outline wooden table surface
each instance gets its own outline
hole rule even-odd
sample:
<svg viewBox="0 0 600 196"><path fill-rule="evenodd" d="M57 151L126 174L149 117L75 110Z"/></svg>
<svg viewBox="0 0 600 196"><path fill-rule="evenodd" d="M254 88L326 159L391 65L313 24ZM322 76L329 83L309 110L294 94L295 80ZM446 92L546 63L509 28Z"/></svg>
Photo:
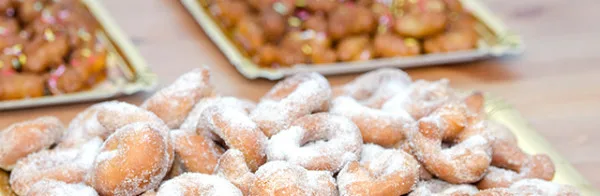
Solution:
<svg viewBox="0 0 600 196"><path fill-rule="evenodd" d="M523 36L527 47L523 56L461 64L407 70L414 79L432 79L449 78L454 87L465 89L479 89L502 97L522 112L523 116L568 160L596 187L600 186L600 156L595 155L600 147L600 106L600 37L600 26L596 19L600 18L599 6L595 0L568 1L558 0L522 0L518 1L484 0L491 10L507 23L510 27ZM133 41L154 72L158 74L162 85L170 83L179 75L195 67L208 64L213 70L213 81L223 94L257 100L275 83L264 80L248 80L240 75L211 42L178 1L172 0L130 0L126 1L114 0L102 0L104 4L126 33ZM13 111L0 111L0 129L12 123L44 115L55 115L66 123L92 103L79 104ZM151 94L142 93L132 96L120 98L120 100L138 104ZM352 80L356 75L328 77L334 86Z"/></svg>

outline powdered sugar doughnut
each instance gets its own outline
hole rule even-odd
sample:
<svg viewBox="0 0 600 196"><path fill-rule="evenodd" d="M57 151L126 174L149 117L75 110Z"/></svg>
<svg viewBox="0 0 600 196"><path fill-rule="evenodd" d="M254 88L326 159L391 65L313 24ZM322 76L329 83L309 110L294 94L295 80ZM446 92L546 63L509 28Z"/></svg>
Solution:
<svg viewBox="0 0 600 196"><path fill-rule="evenodd" d="M160 187L157 192L157 196L181 196L192 195L215 196L242 196L242 192L236 187L227 180L217 176L197 173L186 173L170 180L164 182Z"/></svg>
<svg viewBox="0 0 600 196"><path fill-rule="evenodd" d="M420 181L417 185L413 192L412 192L407 196L449 196L454 195L459 196L457 195L466 196L473 195L478 193L478 189L474 186L469 184L459 184L457 185L448 183L440 180L433 179L426 181Z"/></svg>
<svg viewBox="0 0 600 196"><path fill-rule="evenodd" d="M419 163L409 154L401 150L391 149L385 149L379 146L372 144L365 144L362 150L360 163L356 161L348 163L339 173L337 177L340 193L342 196L351 195L402 195L408 193L419 178Z"/></svg>
<svg viewBox="0 0 600 196"><path fill-rule="evenodd" d="M31 186L43 179L49 179L71 183L82 183L88 171L91 167L102 143L101 139L97 139L91 140L87 143L82 145L81 148L44 150L30 155L18 162L11 174L10 182L13 189L17 194L22 195L28 193Z"/></svg>
<svg viewBox="0 0 600 196"><path fill-rule="evenodd" d="M173 151L169 143L168 132L164 131L165 124L160 124L144 122L139 122L126 125L118 129L107 139L103 145L100 153L96 158L93 169L90 172L90 178L88 178L88 184L95 188L102 195L136 195L157 187L168 171L171 164Z"/></svg>
<svg viewBox="0 0 600 196"><path fill-rule="evenodd" d="M257 123L266 136L270 137L280 131L285 129L295 120L303 116L313 112L325 110L331 97L331 89L327 80L321 75L317 73L303 73L289 77L278 83L263 97L255 109L251 114L251 118Z"/></svg>
<svg viewBox="0 0 600 196"><path fill-rule="evenodd" d="M92 139L98 137L103 140L107 138L112 132L106 129L98 120L97 116L98 110L107 105L109 105L113 102L106 102L93 105L77 115L70 123L65 134L64 134L59 143L58 146L62 148L71 148L83 144Z"/></svg>
<svg viewBox="0 0 600 196"><path fill-rule="evenodd" d="M44 179L44 180L39 181L33 185L30 189L27 194L29 196L69 196L73 195L82 196L97 196L98 194L94 189L90 187L83 184L70 184L60 181Z"/></svg>
<svg viewBox="0 0 600 196"><path fill-rule="evenodd" d="M169 133L173 144L176 157L182 164L184 171L211 174L216 166L220 156L223 154L223 149L217 145L211 140L202 135L198 135L195 131L181 130L174 130Z"/></svg>
<svg viewBox="0 0 600 196"><path fill-rule="evenodd" d="M414 121L408 113L404 113L404 114L384 112L380 110L370 108L362 105L352 98L347 96L341 96L334 99L331 104L330 113L347 117L355 123L361 132L364 143L373 143L387 147L390 147L406 139L406 132L409 128L408 125Z"/></svg>
<svg viewBox="0 0 600 196"><path fill-rule="evenodd" d="M481 189L507 187L518 180L530 178L537 178L547 180L551 180L555 172L555 167L549 156L542 154L530 155L522 151L519 147L515 136L506 128L499 124L488 121L482 121L468 127L457 136L458 140L463 140L474 135L486 137L490 142L492 149L492 157L491 166L488 172L484 177L477 185Z"/></svg>
<svg viewBox="0 0 600 196"><path fill-rule="evenodd" d="M446 79L431 82L430 81L418 80L410 85L407 90L396 94L381 106L382 110L390 112L400 111L402 112L407 111L414 119L418 119L429 114L445 103L456 98L456 94L449 86L449 81Z"/></svg>
<svg viewBox="0 0 600 196"><path fill-rule="evenodd" d="M273 161L267 163L260 167L256 173L256 179L250 188L250 195L261 196L285 196L289 195L308 196L317 195L321 196L338 195L335 180L332 176L331 172L325 171L315 171L307 170L297 165L282 161Z"/></svg>
<svg viewBox="0 0 600 196"><path fill-rule="evenodd" d="M64 130L64 127L60 121L60 120L54 117L43 117L32 120L13 124L0 132L0 158L0 168L10 171L18 160L25 157L29 154L35 152L48 148L53 144L59 140Z"/></svg>
<svg viewBox="0 0 600 196"><path fill-rule="evenodd" d="M177 79L169 86L162 89L146 100L141 107L154 113L159 117L171 128L178 128L184 120L190 111L201 98L212 95L214 90L212 85L210 82L210 72L208 68L204 67L202 68L198 68L184 74Z"/></svg>
<svg viewBox="0 0 600 196"><path fill-rule="evenodd" d="M222 155L215 170L214 174L218 176L222 177L228 180L241 190L244 195L249 195L249 191L250 187L256 178L246 163L242 152L238 150L234 149L229 149Z"/></svg>
<svg viewBox="0 0 600 196"><path fill-rule="evenodd" d="M362 138L358 129L354 123L345 117L324 113L318 113L303 117L293 122L289 128L280 132L272 137L269 141L267 149L267 154L269 161L278 160L284 160L301 166L310 170L326 170L334 172L339 171L346 163L359 159L362 143Z"/></svg>
<svg viewBox="0 0 600 196"><path fill-rule="evenodd" d="M476 135L458 140L455 139L459 133L463 130L467 123L468 113L459 106L450 106L454 103L449 103L430 115L419 120L417 124L418 131L412 132L410 140L416 156L431 173L440 178L451 183L470 183L475 182L482 178L490 164L491 160L491 149L489 140L484 136L480 135ZM442 141L450 141L456 144L448 148L442 148Z"/></svg>
<svg viewBox="0 0 600 196"><path fill-rule="evenodd" d="M405 91L411 83L411 79L408 74L399 69L387 68L384 68L366 73L358 77L351 82L347 84L333 89L334 97L343 96L349 96L360 101L360 103L373 108L380 108L389 99L396 94Z"/></svg>
<svg viewBox="0 0 600 196"><path fill-rule="evenodd" d="M180 127L181 130L189 130L198 132L200 134L207 136L214 141L220 142L220 138L216 135L210 131L200 130L198 126L199 122L205 119L201 118L202 113L206 108L215 104L216 103L224 104L230 106L240 108L248 113L249 113L255 108L255 104L251 101L237 98L233 97L208 97L202 99L196 104Z"/></svg>
<svg viewBox="0 0 600 196"><path fill-rule="evenodd" d="M244 155L248 166L254 171L261 165L265 163L266 161L265 151L267 138L260 130L257 124L250 119L246 110L243 108L223 102L219 102L207 107L203 112L201 116L202 120L199 122L198 126L200 130L212 132L221 138L229 148L240 150Z"/></svg>

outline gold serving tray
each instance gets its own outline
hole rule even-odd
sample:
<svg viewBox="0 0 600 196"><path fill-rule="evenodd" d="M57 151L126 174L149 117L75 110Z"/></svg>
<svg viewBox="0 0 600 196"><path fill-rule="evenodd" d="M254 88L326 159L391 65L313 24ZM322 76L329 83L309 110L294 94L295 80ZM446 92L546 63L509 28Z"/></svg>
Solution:
<svg viewBox="0 0 600 196"><path fill-rule="evenodd" d="M85 91L60 95L17 100L0 101L0 111L5 110L35 107L86 101L99 100L111 98L122 95L130 95L140 91L148 91L153 90L157 82L157 77L149 69L141 56L130 41L120 29L108 13L102 6L100 1L94 0L81 0L96 19L101 28L96 33L101 40L106 45L109 52L106 60L108 72L116 73L119 77L109 78L99 84L95 85L92 89Z"/></svg>
<svg viewBox="0 0 600 196"><path fill-rule="evenodd" d="M570 185L576 187L583 196L595 196L600 195L600 192L593 187L572 165L557 152L552 147L543 137L530 127L524 118L520 115L518 111L504 101L496 97L490 95L486 95L485 108L489 119L507 126L518 137L519 145L525 152L534 154L541 153L549 155L553 161L556 167L556 173L554 177L553 182Z"/></svg>
<svg viewBox="0 0 600 196"><path fill-rule="evenodd" d="M395 67L402 68L419 67L443 64L473 61L479 59L509 55L514 55L522 53L524 46L519 36L510 32L502 22L498 19L484 6L477 0L461 0L464 7L472 12L472 13L480 22L477 28L481 38L479 41L477 49L471 50L439 54L428 54L412 57L383 58L365 61L335 63L314 65L306 64L297 64L291 67L274 69L261 67L254 63L226 34L222 28L210 14L206 8L205 0L181 0L182 3L192 15L209 37L218 47L241 74L250 79L263 78L274 80L280 79L286 76L304 72L316 72L326 75L330 75L361 72L372 70L384 67Z"/></svg>

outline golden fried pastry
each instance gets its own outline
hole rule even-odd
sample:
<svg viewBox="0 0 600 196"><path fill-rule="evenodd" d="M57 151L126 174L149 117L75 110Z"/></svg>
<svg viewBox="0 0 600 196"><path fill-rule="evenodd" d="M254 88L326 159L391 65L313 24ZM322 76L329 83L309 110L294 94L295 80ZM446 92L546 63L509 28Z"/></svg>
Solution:
<svg viewBox="0 0 600 196"><path fill-rule="evenodd" d="M94 139L78 148L58 149L46 150L35 153L19 161L11 173L10 182L13 189L17 194L22 195L31 192L31 188L40 181L46 179L59 181L67 183L83 183L88 172L91 168L102 143L101 139Z"/></svg>
<svg viewBox="0 0 600 196"><path fill-rule="evenodd" d="M234 149L229 149L223 154L219 160L214 172L215 175L222 177L228 180L237 187L241 190L244 195L249 195L249 191L250 187L254 182L256 180L256 176L252 172L246 163L243 153L241 151Z"/></svg>
<svg viewBox="0 0 600 196"><path fill-rule="evenodd" d="M214 4L210 5L209 9L213 15L217 16L223 24L227 27L232 27L236 26L239 21L243 18L246 17L249 10L248 4L244 1L236 0L216 0Z"/></svg>
<svg viewBox="0 0 600 196"><path fill-rule="evenodd" d="M280 14L273 10L268 10L270 11L263 11L259 17L260 25L263 29L265 38L268 40L276 41L280 39L282 37L285 32L286 28L286 22L284 17Z"/></svg>
<svg viewBox="0 0 600 196"><path fill-rule="evenodd" d="M327 171L317 171L307 170L302 167L283 161L271 161L260 167L256 174L256 179L250 188L250 195L265 196L306 195L316 195L331 196L338 195L338 191L336 187L335 179L332 177L332 173Z"/></svg>
<svg viewBox="0 0 600 196"><path fill-rule="evenodd" d="M243 48L250 52L254 52L260 48L265 42L265 35L264 31L260 26L258 22L254 18L248 17L242 17L238 22L233 32L233 36L235 40L236 40L241 44Z"/></svg>
<svg viewBox="0 0 600 196"><path fill-rule="evenodd" d="M347 3L339 6L329 14L328 23L328 34L334 39L341 39L345 37L360 34L371 32L375 28L376 24L375 18L371 11L367 8L359 5L352 5Z"/></svg>
<svg viewBox="0 0 600 196"><path fill-rule="evenodd" d="M339 173L337 177L340 193L342 195L403 195L411 191L419 177L418 173L419 164L411 155L401 150L389 149L385 149L379 146L371 144L365 144L362 150L360 162L354 161L347 164Z"/></svg>
<svg viewBox="0 0 600 196"><path fill-rule="evenodd" d="M98 196L98 193L92 188L86 185L82 184L71 184L59 181L53 180L44 179L32 185L32 186L27 193L28 196L65 196L69 195L88 196Z"/></svg>
<svg viewBox="0 0 600 196"><path fill-rule="evenodd" d="M224 150L207 137L201 134L197 134L194 130L174 130L169 133L173 144L176 158L181 164L183 171L199 173L212 174Z"/></svg>
<svg viewBox="0 0 600 196"><path fill-rule="evenodd" d="M9 179L9 174L2 170L0 170L0 195L7 196L16 196L16 195L12 190L10 186Z"/></svg>
<svg viewBox="0 0 600 196"><path fill-rule="evenodd" d="M290 127L272 136L267 147L266 151L269 161L283 160L303 167L310 170L325 170L333 172L337 172L347 163L354 160L357 160L360 155L361 147L363 142L358 127L348 119L344 117L331 114L322 113L307 115L293 122Z"/></svg>
<svg viewBox="0 0 600 196"><path fill-rule="evenodd" d="M331 94L331 89L327 80L322 75L315 73L304 73L290 77L278 83L265 95L261 99L257 106L250 114L251 119L255 122L266 136L269 137L287 128L292 122L301 117L314 112L323 111L328 104Z"/></svg>
<svg viewBox="0 0 600 196"><path fill-rule="evenodd" d="M425 181L421 181L417 183L416 188L407 196L468 196L473 195L479 192L475 186L468 184L453 184L443 181L435 179Z"/></svg>
<svg viewBox="0 0 600 196"><path fill-rule="evenodd" d="M358 36L348 37L341 40L337 47L337 55L339 60L344 61L351 61L368 60L373 58L373 53L371 48L371 44L368 37L363 35L364 36Z"/></svg>
<svg viewBox="0 0 600 196"><path fill-rule="evenodd" d="M213 95L213 87L210 81L210 72L208 68L201 68L199 69L195 69L181 76L171 85L162 89L148 99L142 104L142 108L146 109L154 113L159 117L171 128L178 128L185 119L194 106L201 98Z"/></svg>
<svg viewBox="0 0 600 196"><path fill-rule="evenodd" d="M0 100L11 100L27 98L31 98L40 97L44 95L45 86L43 77L38 75L26 73L20 73L8 72L9 74L5 75L2 73L0 73Z"/></svg>
<svg viewBox="0 0 600 196"><path fill-rule="evenodd" d="M164 182L157 191L156 196L176 196L199 195L207 195L238 196L242 196L242 192L227 180L217 176L197 173L186 173L177 177Z"/></svg>
<svg viewBox="0 0 600 196"><path fill-rule="evenodd" d="M374 50L376 56L383 57L389 57L410 56L415 56L420 54L421 47L419 42L413 39L404 39L401 37L393 34L386 33L380 34L375 36L373 43Z"/></svg>
<svg viewBox="0 0 600 196"><path fill-rule="evenodd" d="M3 141L0 147L0 168L7 170L11 170L18 160L26 157L30 154L48 148L59 140L64 130L64 127L60 121L60 120L54 117L42 117L32 120L13 124L0 132L0 141Z"/></svg>

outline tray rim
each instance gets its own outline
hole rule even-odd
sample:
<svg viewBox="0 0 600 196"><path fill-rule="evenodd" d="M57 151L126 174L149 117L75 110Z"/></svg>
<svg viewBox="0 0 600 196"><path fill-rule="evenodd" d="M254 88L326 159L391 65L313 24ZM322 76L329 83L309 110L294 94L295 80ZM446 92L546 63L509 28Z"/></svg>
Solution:
<svg viewBox="0 0 600 196"><path fill-rule="evenodd" d="M36 98L14 100L0 101L0 111L55 105L88 101L96 101L116 97L122 95L129 95L143 91L149 92L155 89L158 82L158 78L149 68L147 64L132 42L130 41L122 30L101 3L95 0L81 0L99 24L103 27L102 30L111 43L115 47L119 56L124 59L132 69L136 77L135 81L129 82L124 85L111 90L107 90L91 89L86 91L54 96L47 96Z"/></svg>
<svg viewBox="0 0 600 196"><path fill-rule="evenodd" d="M278 80L284 77L299 73L310 72L316 72L326 75L357 73L384 67L411 68L472 61L493 57L497 57L509 55L518 55L522 53L525 47L520 37L516 34L512 32L482 4L477 0L460 0L463 5L472 11L473 15L475 16L491 30L499 40L499 44L489 47L482 47L472 50L440 54L426 54L413 57L406 57L384 58L365 61L353 62L346 62L315 65L298 64L289 68L271 69L259 67L243 54L228 37L224 35L220 26L206 11L201 4L199 0L180 0L183 5L201 27L211 40L219 49L232 65L245 77L249 79L253 79L262 78L270 80Z"/></svg>
<svg viewBox="0 0 600 196"><path fill-rule="evenodd" d="M519 146L527 153L544 153L551 157L556 167L556 173L552 182L570 185L579 190L582 195L600 195L600 191L593 186L591 184L587 179L582 176L580 172L575 169L572 164L553 148L551 144L539 133L533 128L529 124L519 111L500 97L489 93L485 93L485 108L488 119L502 124L506 126L516 135L519 142Z"/></svg>

